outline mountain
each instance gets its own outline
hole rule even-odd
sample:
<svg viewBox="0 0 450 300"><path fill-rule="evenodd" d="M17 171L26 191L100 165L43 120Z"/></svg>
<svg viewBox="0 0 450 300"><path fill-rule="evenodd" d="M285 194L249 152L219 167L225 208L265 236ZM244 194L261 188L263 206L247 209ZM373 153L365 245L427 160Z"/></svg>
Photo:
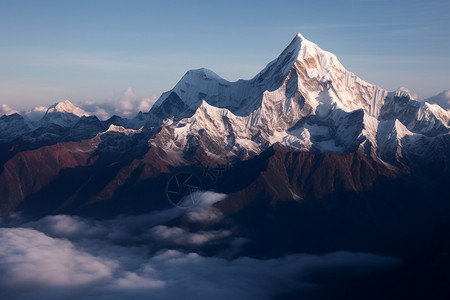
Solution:
<svg viewBox="0 0 450 300"><path fill-rule="evenodd" d="M208 69L189 70L171 91L163 93L149 112L139 114L133 120L114 116L104 122L66 101L51 106L41 121L33 123L16 114L0 118L1 137L0 142L0 213L21 212L26 216L35 217L64 213L100 218L166 209L172 205L168 199L170 184L177 174L197 179L192 188L225 193L229 197L213 205L225 218L223 223L194 225L180 221L185 230L199 228L238 228L235 233L254 242L243 250L246 255L270 256L302 251L318 252L340 250L383 251L396 239L437 226L449 218L450 155L449 112L434 104L416 101L404 89L391 92L366 82L344 68L335 55L322 49L298 34L280 55L252 79L229 82ZM329 238L326 242L321 238L326 231Z"/></svg>
<svg viewBox="0 0 450 300"><path fill-rule="evenodd" d="M390 92L362 80L344 68L335 55L323 50L298 34L280 56L252 79L228 82L206 68L187 72L171 91L164 93L153 106L149 113L155 125L165 128L155 139L173 140L168 146L160 144L164 149L183 153L192 147L192 140L208 139L243 160L259 153L276 143L302 151L344 154L360 149L375 159L388 163L400 162L407 155L392 156L393 152L408 152L422 146L414 144L428 138L446 139L449 132L449 113L438 106L413 100L408 93L401 91Z"/></svg>
<svg viewBox="0 0 450 300"><path fill-rule="evenodd" d="M297 91L305 97L305 104L311 107L312 112L324 115L332 109L341 109L347 112L362 108L366 112L376 116L382 104L387 92L380 88L365 82L346 70L341 64L335 55L321 49L315 44L305 39L302 35L298 34L277 59L268 64L266 68L250 80L242 80L232 83L221 78L210 70L202 69L189 71L172 90L163 94L153 107L152 110L161 114L165 112L163 104L171 103L181 105L173 107L181 110L165 113L161 118L166 118L174 116L188 116L199 107L203 99L212 106L229 109L233 114L240 116L249 115L267 101L271 101L270 97L291 99Z"/></svg>
<svg viewBox="0 0 450 300"><path fill-rule="evenodd" d="M89 114L80 108L75 106L70 101L66 100L64 102L60 102L53 105L49 107L47 111L42 120L43 124L50 123L59 125L65 127L72 125L78 121L81 117L85 116L89 116Z"/></svg>
<svg viewBox="0 0 450 300"><path fill-rule="evenodd" d="M446 91L428 102L418 102L405 88L389 91L366 82L344 68L336 56L298 34L281 54L252 79L229 82L208 69L189 70L171 90L163 93L151 109L130 119L113 116L104 122L66 101L51 106L41 120L33 122L17 113L0 117L0 223L4 226L19 224L18 228L2 228L9 244L17 236L11 232L32 232L39 229L37 240L53 245L54 240L74 248L80 242L80 253L93 244L93 257L101 257L102 249L106 249L106 263L116 265L115 252L141 269L136 275L124 277L128 288L131 281L149 285L136 253L143 253L145 263L169 259L170 264L193 260L194 273L215 261L221 265L237 264L244 274L253 261L262 261L275 270L267 279L284 290L279 299L380 299L429 298L448 299L449 292L450 206L450 111L436 104L445 101ZM393 264L372 273L370 265L379 265L377 257L389 259ZM302 281L300 295L286 288L299 277ZM288 265L289 275L277 276L277 264ZM26 234L22 243L26 249L33 236ZM110 269L116 273L129 273L127 269ZM293 256L301 257L301 264L291 260ZM337 257L336 262L326 263L331 257Z"/></svg>

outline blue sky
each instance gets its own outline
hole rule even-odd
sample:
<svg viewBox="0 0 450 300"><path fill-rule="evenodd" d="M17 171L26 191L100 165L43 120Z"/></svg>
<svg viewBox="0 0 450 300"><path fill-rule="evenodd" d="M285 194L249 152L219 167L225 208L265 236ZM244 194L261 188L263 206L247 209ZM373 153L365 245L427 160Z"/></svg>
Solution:
<svg viewBox="0 0 450 300"><path fill-rule="evenodd" d="M252 77L281 52L298 32L324 49L335 53L346 68L365 80L391 90L404 86L417 93L420 98L426 98L450 88L450 1L385 1L381 0L323 1L120 1L0 1L0 98L0 102L17 109L25 109L39 105L50 105L62 99L68 99L74 102L87 101L117 101L129 87L140 97L158 97L162 92L172 88L188 69L204 67L211 69L228 80Z"/></svg>

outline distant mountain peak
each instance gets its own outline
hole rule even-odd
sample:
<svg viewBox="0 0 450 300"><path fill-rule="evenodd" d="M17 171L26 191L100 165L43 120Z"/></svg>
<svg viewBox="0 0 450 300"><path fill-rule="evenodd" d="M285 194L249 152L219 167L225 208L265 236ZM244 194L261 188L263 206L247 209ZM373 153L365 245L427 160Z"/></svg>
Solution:
<svg viewBox="0 0 450 300"><path fill-rule="evenodd" d="M71 103L69 100L64 100L66 101L56 103L48 108L47 113L47 114L56 113L68 113L74 115L78 117L86 116L90 116L87 112Z"/></svg>
<svg viewBox="0 0 450 300"><path fill-rule="evenodd" d="M53 123L65 127L74 125L82 116L88 117L89 115L87 112L71 103L69 100L65 100L65 101L57 103L49 107L47 111L42 120L45 123Z"/></svg>

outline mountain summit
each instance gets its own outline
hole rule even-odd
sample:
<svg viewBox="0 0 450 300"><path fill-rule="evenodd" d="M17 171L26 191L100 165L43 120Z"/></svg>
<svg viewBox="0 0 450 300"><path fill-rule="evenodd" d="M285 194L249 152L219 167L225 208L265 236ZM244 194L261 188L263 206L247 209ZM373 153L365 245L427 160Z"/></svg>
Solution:
<svg viewBox="0 0 450 300"><path fill-rule="evenodd" d="M57 103L49 107L47 111L47 114L58 113L65 113L72 114L79 117L85 116L89 116L88 113L81 109L81 108L77 107L68 100L65 100L65 101Z"/></svg>
<svg viewBox="0 0 450 300"><path fill-rule="evenodd" d="M73 125L83 116L89 116L89 114L82 109L72 104L69 100L65 100L65 101L57 103L49 107L46 113L43 118L43 121L47 123L53 123L65 127Z"/></svg>
<svg viewBox="0 0 450 300"><path fill-rule="evenodd" d="M191 141L208 138L230 152L243 158L259 153L271 145L277 143L303 151L328 152L343 154L360 149L374 159L392 162L391 153L419 148L425 143L424 137L436 137L449 136L449 115L444 109L415 101L405 92L390 92L366 82L344 68L335 55L322 49L298 34L279 56L252 79L233 82L226 81L210 70L202 69L188 71L173 89L163 94L149 112L156 127L162 125L167 128L154 138L174 141L160 146L167 150L184 152L193 145ZM399 137L389 132L401 127L409 132ZM386 136L395 137L396 143L383 143ZM170 124L164 120L172 120Z"/></svg>
<svg viewBox="0 0 450 300"><path fill-rule="evenodd" d="M313 111L323 115L329 112L333 108L338 108L347 111L351 111L362 108L371 115L378 115L384 99L387 95L387 91L363 81L345 69L334 54L323 50L298 33L277 59L271 62L258 74L253 79L228 82L209 70L203 69L188 71L172 90L163 94L151 110L161 119L174 117L179 118L191 116L204 100L211 105L229 110L236 115L243 116L251 114L263 104L264 93L276 91L289 83L289 92L294 89L302 94L306 101Z"/></svg>

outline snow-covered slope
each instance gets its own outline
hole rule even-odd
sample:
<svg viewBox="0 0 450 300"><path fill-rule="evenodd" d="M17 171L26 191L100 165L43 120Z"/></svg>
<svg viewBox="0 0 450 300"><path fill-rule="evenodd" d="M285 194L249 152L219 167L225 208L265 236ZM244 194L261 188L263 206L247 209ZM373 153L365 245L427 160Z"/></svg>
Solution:
<svg viewBox="0 0 450 300"><path fill-rule="evenodd" d="M420 133L429 136L435 136L441 134L445 134L449 132L449 122L450 116L449 112L445 110L438 105L425 102L421 102L413 100L407 95L394 93L389 93L386 102L381 111L380 119L385 120L396 118L402 122L411 132Z"/></svg>
<svg viewBox="0 0 450 300"><path fill-rule="evenodd" d="M312 108L314 112L324 115L334 108L338 108L348 111L362 108L372 115L378 115L387 92L360 79L351 72L346 71L334 54L322 50L315 44L298 34L277 59L268 64L266 68L250 80L240 80L236 82L228 82L210 70L202 69L188 71L172 90L163 94L151 110L158 116L163 119L172 117L179 118L191 116L204 100L211 105L229 110L236 115L245 116L250 114L260 107L266 95L273 98L290 98L281 92L291 93L297 91L303 95L306 101ZM291 78L292 78L287 90L276 92Z"/></svg>
<svg viewBox="0 0 450 300"><path fill-rule="evenodd" d="M449 113L438 106L414 101L404 89L389 93L384 89L366 82L344 68L335 55L322 49L298 34L280 56L252 79L233 82L226 81L210 70L200 69L187 72L172 90L163 94L150 111L148 118L166 128L157 135L153 143L167 150L183 152L189 151L198 140L207 139L234 154L244 158L260 152L276 142L293 148L314 152L332 152L342 154L360 149L374 158L390 162L401 160L403 147L414 147L414 142L402 143L405 136L423 135L432 137L449 133Z"/></svg>
<svg viewBox="0 0 450 300"><path fill-rule="evenodd" d="M75 106L70 101L66 100L64 102L60 102L53 105L49 107L47 111L42 120L43 123L51 123L59 125L63 127L67 127L72 125L76 123L81 117L85 116L89 116L89 114L80 108Z"/></svg>

